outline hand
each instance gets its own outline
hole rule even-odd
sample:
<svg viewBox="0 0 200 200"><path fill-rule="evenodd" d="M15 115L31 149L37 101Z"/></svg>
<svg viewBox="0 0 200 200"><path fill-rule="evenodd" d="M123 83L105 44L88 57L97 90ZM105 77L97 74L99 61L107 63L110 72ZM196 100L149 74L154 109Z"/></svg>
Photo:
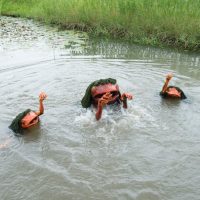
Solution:
<svg viewBox="0 0 200 200"><path fill-rule="evenodd" d="M6 148L10 142L10 139L6 139L6 141L2 144L0 144L0 149Z"/></svg>
<svg viewBox="0 0 200 200"><path fill-rule="evenodd" d="M107 93L103 95L99 101L98 104L102 106L102 107L109 103L112 99L112 94L111 93Z"/></svg>
<svg viewBox="0 0 200 200"><path fill-rule="evenodd" d="M172 80L170 79L174 76L173 75L172 73L168 74L167 73L166 80L170 81L168 80Z"/></svg>
<svg viewBox="0 0 200 200"><path fill-rule="evenodd" d="M123 93L121 97L121 99L122 101L126 99L131 100L133 99L133 96L129 93Z"/></svg>
<svg viewBox="0 0 200 200"><path fill-rule="evenodd" d="M39 95L39 100L42 101L46 99L47 97L47 95L43 92L42 91Z"/></svg>

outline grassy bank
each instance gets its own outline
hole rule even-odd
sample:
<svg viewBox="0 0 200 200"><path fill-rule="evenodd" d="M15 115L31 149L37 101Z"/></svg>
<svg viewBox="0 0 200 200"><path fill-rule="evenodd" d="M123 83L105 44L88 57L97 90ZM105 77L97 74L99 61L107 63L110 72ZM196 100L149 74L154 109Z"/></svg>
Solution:
<svg viewBox="0 0 200 200"><path fill-rule="evenodd" d="M1 14L34 18L49 23L57 24L64 28L84 30L93 35L120 38L141 44L148 44L156 46L169 46L192 51L200 51L200 0L0 0L1 4Z"/></svg>

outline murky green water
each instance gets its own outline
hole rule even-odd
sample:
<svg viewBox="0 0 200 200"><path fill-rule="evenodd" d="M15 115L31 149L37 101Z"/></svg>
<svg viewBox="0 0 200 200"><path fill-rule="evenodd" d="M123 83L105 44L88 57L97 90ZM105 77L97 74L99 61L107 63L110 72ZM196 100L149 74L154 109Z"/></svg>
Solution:
<svg viewBox="0 0 200 200"><path fill-rule="evenodd" d="M134 45L107 40L92 41L83 33L66 32L57 30L29 20L0 17L0 24L0 137L0 200L28 199L32 200L99 199L174 200L199 200L200 192L200 177L199 173L200 155L200 55L191 54ZM98 123L94 117L94 111L82 109L80 101L89 83L95 79L112 77L117 79L122 92L127 91L134 95L134 100L129 103L127 112L122 109L116 112L108 108L104 110L102 118ZM37 95L40 91L44 91L48 94L48 98L45 102L45 114L40 117L41 121L39 125L27 131L26 135L22 137L17 137L7 128L14 116L27 108L37 109L38 105ZM183 89L188 98L180 102L161 99L159 95L165 76L169 71L174 74L171 84L176 85Z"/></svg>

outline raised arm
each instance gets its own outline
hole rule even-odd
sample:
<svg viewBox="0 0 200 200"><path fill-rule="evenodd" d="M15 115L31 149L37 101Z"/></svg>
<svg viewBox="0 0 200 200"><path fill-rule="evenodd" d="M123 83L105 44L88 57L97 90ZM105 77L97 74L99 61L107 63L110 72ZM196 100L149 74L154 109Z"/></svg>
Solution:
<svg viewBox="0 0 200 200"><path fill-rule="evenodd" d="M123 108L127 109L128 105L127 107L127 99L130 100L132 100L133 96L129 93L123 93L121 96L121 100L123 104Z"/></svg>
<svg viewBox="0 0 200 200"><path fill-rule="evenodd" d="M168 87L169 82L171 79L173 75L172 74L168 74L166 77L166 79L162 89L162 93L166 92L166 91Z"/></svg>
<svg viewBox="0 0 200 200"><path fill-rule="evenodd" d="M38 111L35 113L39 116L43 114L44 112L44 107L43 102L47 97L47 95L43 92L41 92L39 96L39 111Z"/></svg>
<svg viewBox="0 0 200 200"><path fill-rule="evenodd" d="M112 99L112 95L109 93L105 93L107 94L104 94L98 102L96 115L96 119L99 120L101 118L102 114L103 107L107 104L108 104L108 102Z"/></svg>

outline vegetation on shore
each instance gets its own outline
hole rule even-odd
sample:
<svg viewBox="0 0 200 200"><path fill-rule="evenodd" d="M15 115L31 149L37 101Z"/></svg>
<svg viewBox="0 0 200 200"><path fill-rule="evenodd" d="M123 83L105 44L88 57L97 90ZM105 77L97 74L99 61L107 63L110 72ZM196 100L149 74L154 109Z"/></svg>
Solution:
<svg viewBox="0 0 200 200"><path fill-rule="evenodd" d="M46 22L56 24L67 29L74 29L86 31L91 34L97 36L102 36L119 38L141 44L148 44L156 46L167 46L179 48L185 50L200 51L200 0L0 0L1 15L8 15L32 18Z"/></svg>

